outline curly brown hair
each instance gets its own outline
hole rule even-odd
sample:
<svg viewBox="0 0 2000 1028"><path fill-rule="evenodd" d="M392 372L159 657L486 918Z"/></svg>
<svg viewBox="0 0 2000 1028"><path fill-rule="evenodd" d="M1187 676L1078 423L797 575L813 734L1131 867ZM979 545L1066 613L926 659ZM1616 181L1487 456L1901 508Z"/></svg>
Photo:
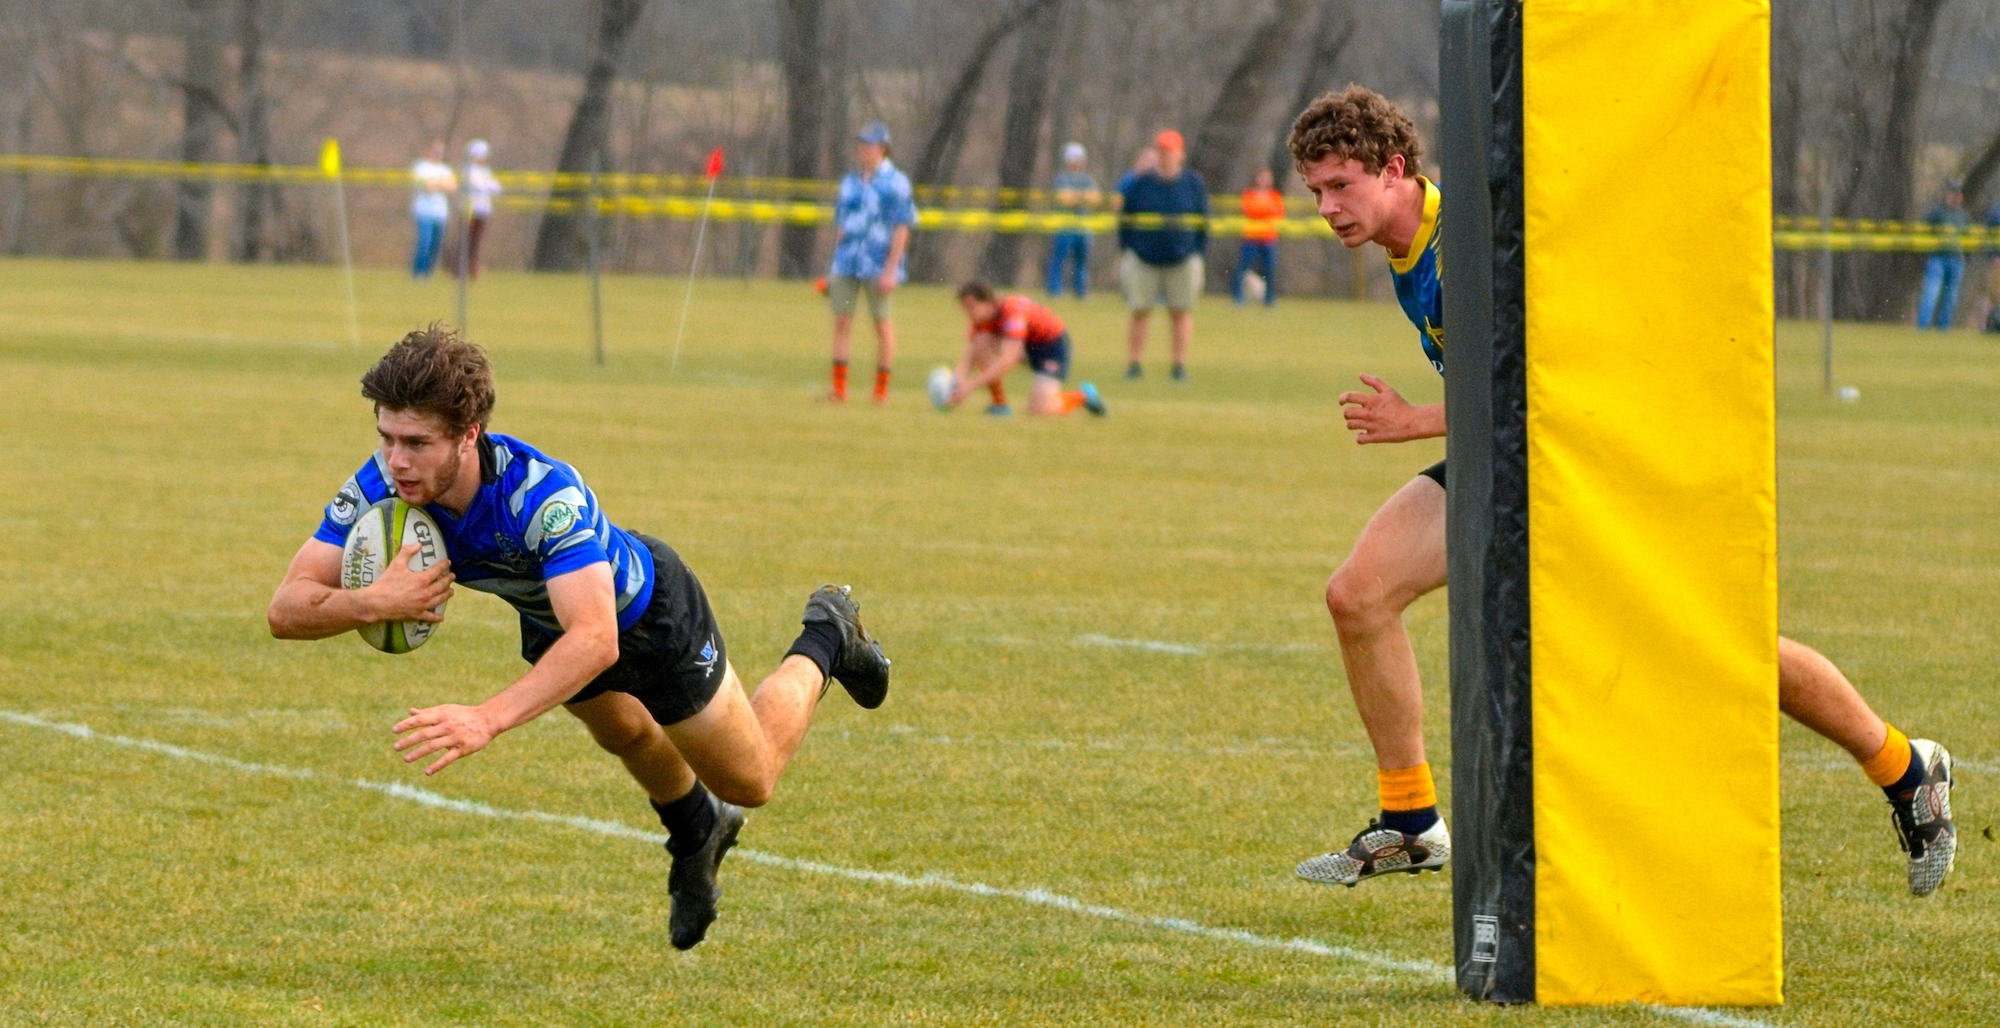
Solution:
<svg viewBox="0 0 2000 1028"><path fill-rule="evenodd" d="M451 435L459 435L476 424L483 432L497 403L490 364L482 348L460 338L456 331L435 322L423 329L410 332L361 377L361 394L381 409L412 411L439 419Z"/></svg>
<svg viewBox="0 0 2000 1028"><path fill-rule="evenodd" d="M1294 121L1287 143L1297 168L1302 171L1306 165L1330 155L1346 160L1358 160L1369 174L1379 173L1393 155L1403 156L1405 176L1420 174L1422 151L1413 123L1397 105L1376 91L1352 83L1342 90L1326 93L1314 100Z"/></svg>

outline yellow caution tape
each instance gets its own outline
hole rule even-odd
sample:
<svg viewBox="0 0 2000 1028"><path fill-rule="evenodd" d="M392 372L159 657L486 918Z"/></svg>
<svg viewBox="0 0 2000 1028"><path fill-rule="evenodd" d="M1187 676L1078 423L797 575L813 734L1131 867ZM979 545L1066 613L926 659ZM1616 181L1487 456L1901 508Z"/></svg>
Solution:
<svg viewBox="0 0 2000 1028"><path fill-rule="evenodd" d="M1065 210L1034 209L1054 202L1053 190L971 186L917 186L919 230L1050 234L1062 232L1109 233L1123 224L1133 228L1202 228L1222 237L1238 235L1253 222L1236 214L1197 215L1121 214L1106 210L1080 214ZM335 179L355 187L406 188L412 184L408 168L344 167L337 139L325 139L317 165L263 165L0 154L0 172L120 179L326 184ZM686 220L701 218L705 200L696 194L707 190L709 179L700 175L499 171L495 176L508 191L500 205L513 211L574 211L580 194L597 193L600 216ZM2000 227L1945 230L1925 222L1780 216L1774 218L1774 248L1781 250L1832 250L1844 252L1932 252L1965 249L2000 249ZM825 224L833 221L829 202L839 188L834 181L738 176L718 179L720 195L707 204L710 220L767 224ZM1332 232L1319 217L1257 221L1287 238L1332 238ZM1210 200L1221 211L1241 210L1238 197L1218 194ZM955 203L991 203L993 208L940 206Z"/></svg>

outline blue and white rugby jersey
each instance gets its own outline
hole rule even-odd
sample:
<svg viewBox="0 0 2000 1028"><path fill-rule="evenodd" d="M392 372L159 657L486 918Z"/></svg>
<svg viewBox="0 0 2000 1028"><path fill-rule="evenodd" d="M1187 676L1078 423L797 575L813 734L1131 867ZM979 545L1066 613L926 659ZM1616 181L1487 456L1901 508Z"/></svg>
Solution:
<svg viewBox="0 0 2000 1028"><path fill-rule="evenodd" d="M649 603L654 573L653 556L646 546L603 516L595 496L574 469L509 436L488 433L481 439L482 484L461 518L435 503L424 506L442 532L457 584L501 597L534 623L554 634L562 632L545 588L547 579L601 562L612 564L620 631L633 626ZM342 546L360 512L395 493L393 480L379 451L344 484L328 507L314 538Z"/></svg>
<svg viewBox="0 0 2000 1028"><path fill-rule="evenodd" d="M1419 175L1425 194L1422 221L1408 253L1404 258L1389 257L1396 297L1406 315L1419 332L1423 350L1439 374L1444 374L1444 320L1442 310L1442 263L1439 244L1440 232L1441 192L1435 184Z"/></svg>

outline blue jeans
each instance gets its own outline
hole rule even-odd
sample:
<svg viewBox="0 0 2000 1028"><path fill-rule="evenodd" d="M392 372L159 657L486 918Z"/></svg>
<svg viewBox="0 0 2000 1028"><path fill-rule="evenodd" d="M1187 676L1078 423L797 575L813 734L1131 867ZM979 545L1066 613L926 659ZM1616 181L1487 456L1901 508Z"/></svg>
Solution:
<svg viewBox="0 0 2000 1028"><path fill-rule="evenodd" d="M1240 304L1244 302L1243 285L1245 274L1255 269L1266 282L1264 302L1267 306L1274 304L1277 294L1277 285L1275 269L1276 251L1276 242L1244 240L1241 244L1238 262L1233 275L1231 289L1233 299Z"/></svg>
<svg viewBox="0 0 2000 1028"><path fill-rule="evenodd" d="M446 219L415 218L416 232L415 245L412 260L412 277L422 278L428 277L434 269L441 251L441 246L446 226Z"/></svg>
<svg viewBox="0 0 2000 1028"><path fill-rule="evenodd" d="M1919 329L1936 327L1939 331L1949 330L1964 266L1963 254L1935 253L1928 258L1923 285L1918 322Z"/></svg>
<svg viewBox="0 0 2000 1028"><path fill-rule="evenodd" d="M1088 263L1090 247L1090 236L1083 233L1066 232L1055 234L1052 238L1052 252L1047 274L1049 294L1053 297L1060 296L1063 290L1065 263L1073 259L1074 265L1072 278L1075 295L1082 299L1088 292Z"/></svg>

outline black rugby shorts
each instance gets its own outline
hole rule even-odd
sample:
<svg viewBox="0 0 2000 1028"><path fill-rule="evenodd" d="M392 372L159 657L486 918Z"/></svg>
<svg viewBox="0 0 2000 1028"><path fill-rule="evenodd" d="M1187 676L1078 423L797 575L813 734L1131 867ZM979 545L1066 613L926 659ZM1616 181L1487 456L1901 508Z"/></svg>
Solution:
<svg viewBox="0 0 2000 1028"><path fill-rule="evenodd" d="M670 547L652 536L631 533L652 552L654 564L653 593L639 620L618 635L619 659L565 702L574 705L611 690L635 696L662 726L683 721L704 709L722 685L727 665L725 643L700 582ZM536 663L559 638L523 617L521 622L523 658Z"/></svg>

